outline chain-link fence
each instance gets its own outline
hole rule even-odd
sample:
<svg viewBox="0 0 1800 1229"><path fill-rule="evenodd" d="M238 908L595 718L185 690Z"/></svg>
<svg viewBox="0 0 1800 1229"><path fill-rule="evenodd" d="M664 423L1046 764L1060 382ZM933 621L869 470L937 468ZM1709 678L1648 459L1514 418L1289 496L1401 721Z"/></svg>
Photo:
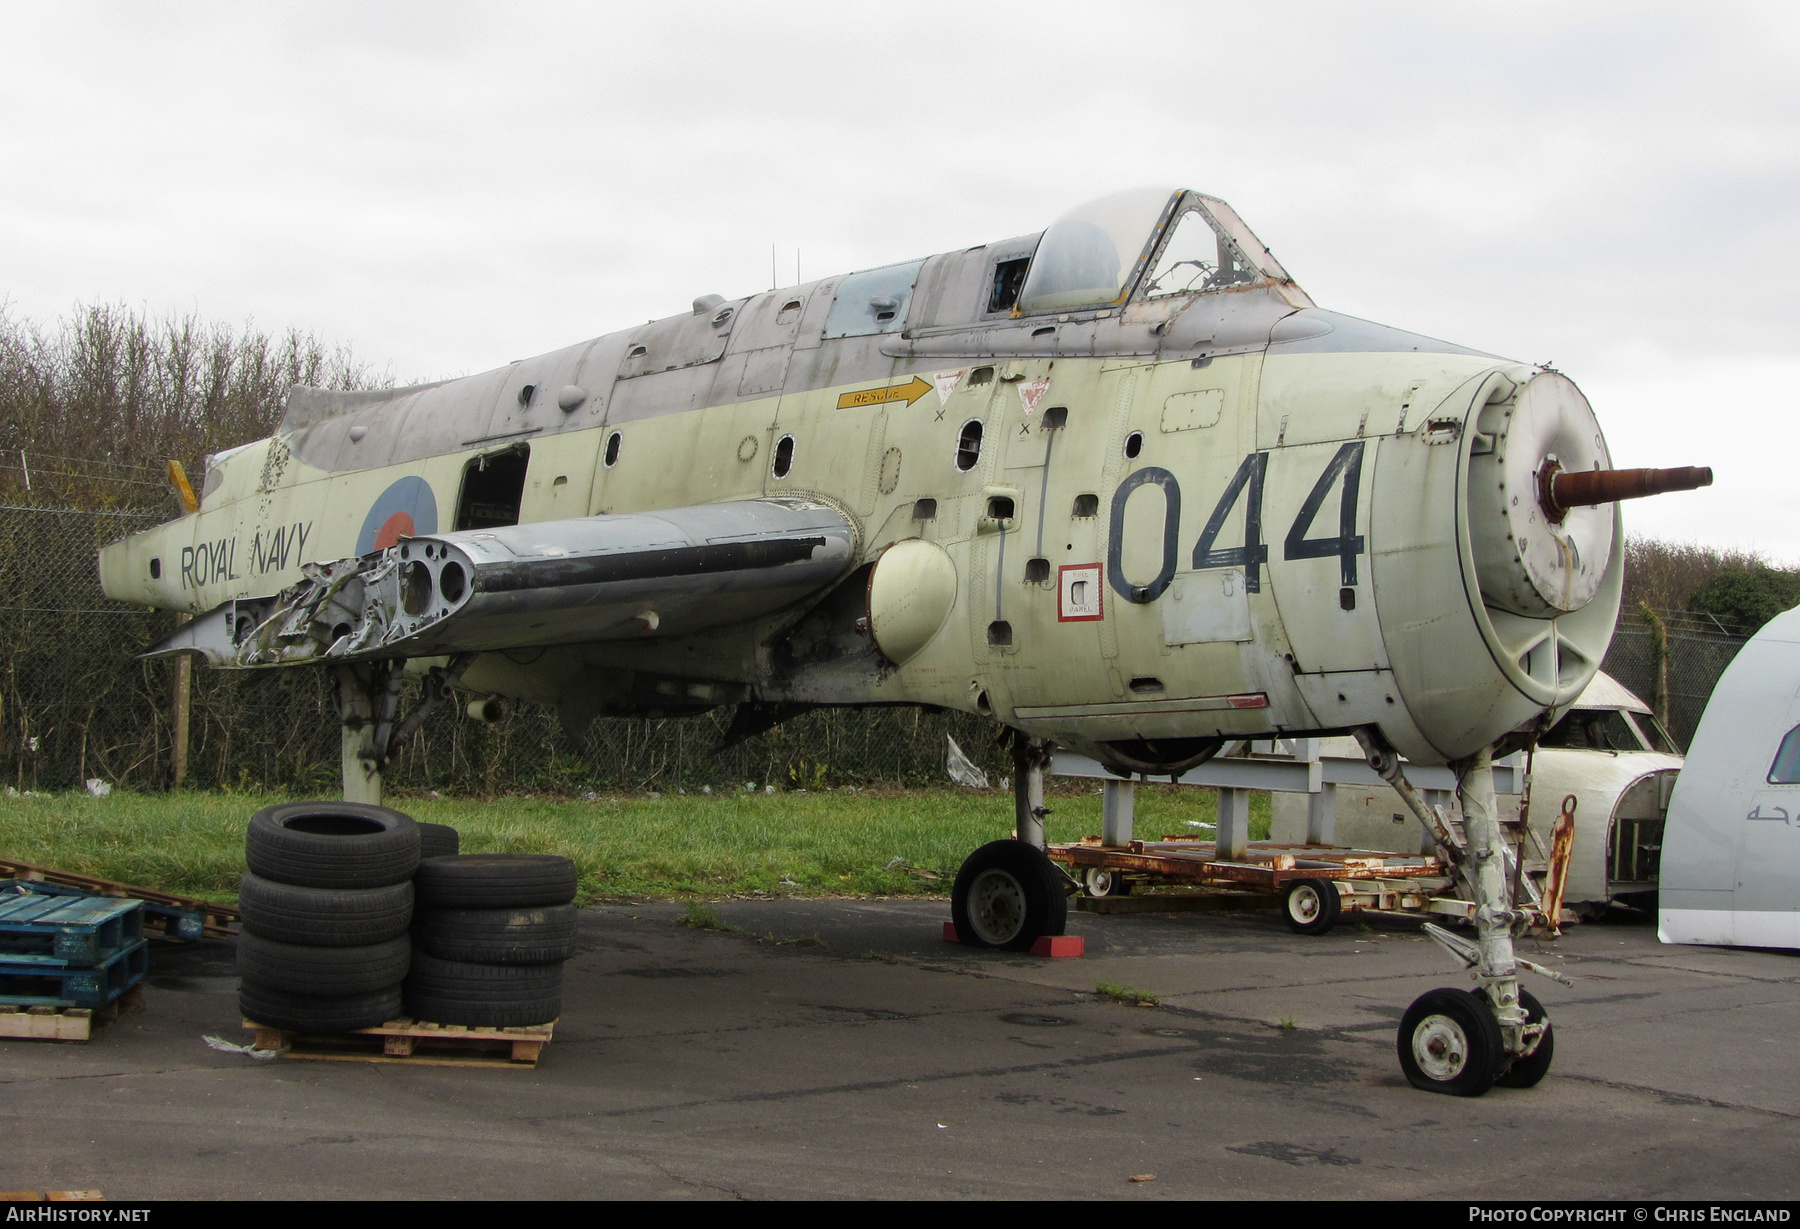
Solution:
<svg viewBox="0 0 1800 1229"><path fill-rule="evenodd" d="M1708 617L1674 613L1658 616L1655 623L1636 612L1627 612L1621 619L1602 667L1659 712L1680 747L1687 748L1718 679L1747 639Z"/></svg>
<svg viewBox="0 0 1800 1229"><path fill-rule="evenodd" d="M67 789L94 777L126 788L155 789L168 785L172 770L174 662L141 660L137 655L174 630L174 616L124 607L101 595L95 553L106 542L167 519L164 512L100 512L0 506L0 783L22 789ZM595 721L579 740L567 738L553 709L513 704L506 719L491 725L471 720L456 706L441 706L395 755L387 778L394 787L485 794L756 786L813 788L825 784L921 785L943 783L947 734L996 781L1008 771L1009 755L995 743L996 726L973 716L905 708L811 711L722 752L717 750L732 709L684 719ZM331 793L339 787L339 725L329 679L322 670L230 671L195 667L191 685L188 782L193 786Z"/></svg>
<svg viewBox="0 0 1800 1229"><path fill-rule="evenodd" d="M163 789L171 778L174 664L136 656L174 629L173 615L135 610L107 600L99 590L94 557L101 544L166 519L162 511L104 512L0 506L0 783L22 789L67 789L94 777L129 789ZM920 785L943 782L946 734L997 782L1010 768L993 724L968 715L904 708L811 711L723 752L717 750L732 709L684 719L595 721L580 739L568 739L552 709L518 704L492 726L471 720L456 706L441 706L395 756L387 778L395 787L483 794L731 787L750 782L782 788L850 784ZM193 786L331 793L339 787L339 735L330 682L322 670L231 672L196 667L192 675L188 780ZM1744 640L1705 620L1671 615L1667 621L1668 709L1672 733L1686 745L1718 677ZM1635 613L1622 620L1605 668L1654 705L1658 704L1659 641L1652 626Z"/></svg>

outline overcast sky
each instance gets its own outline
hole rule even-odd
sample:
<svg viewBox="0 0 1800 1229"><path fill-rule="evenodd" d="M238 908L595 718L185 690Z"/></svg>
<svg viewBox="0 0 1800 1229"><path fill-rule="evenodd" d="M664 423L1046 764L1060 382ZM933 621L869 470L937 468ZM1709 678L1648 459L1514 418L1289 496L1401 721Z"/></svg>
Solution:
<svg viewBox="0 0 1800 1229"><path fill-rule="evenodd" d="M1320 305L1563 369L1585 388L1621 466L1712 464L1717 486L1627 507L1631 531L1800 559L1800 497L1792 410L1800 382L1800 5L1737 3L1062 3L716 4L32 3L0 5L0 296L14 315L45 320L97 300L316 334L403 380L465 374L683 309L699 293L745 294L768 286L772 244L784 281L845 271L1035 231L1081 200L1140 183L1180 182L1229 199Z"/></svg>

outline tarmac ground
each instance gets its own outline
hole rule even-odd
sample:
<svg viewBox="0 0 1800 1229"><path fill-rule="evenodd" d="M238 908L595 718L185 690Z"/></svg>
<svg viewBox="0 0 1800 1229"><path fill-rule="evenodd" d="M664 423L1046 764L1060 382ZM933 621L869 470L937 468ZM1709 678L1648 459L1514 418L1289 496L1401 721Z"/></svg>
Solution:
<svg viewBox="0 0 1800 1229"><path fill-rule="evenodd" d="M1540 1086L1460 1100L1410 1089L1395 1060L1394 1027L1409 1001L1430 987L1469 984L1411 920L1351 920L1322 938L1290 935L1274 912L1071 916L1089 954L1060 961L972 950L941 941L946 900L724 901L717 912L741 934L685 929L676 905L602 906L583 911L583 952L568 965L564 1014L536 1070L250 1059L208 1048L203 1034L243 1043L230 943L156 948L144 1006L84 1045L0 1040L0 1189L101 1189L108 1198L1071 1198L1792 1199L1800 1188L1800 960L1787 952L1660 946L1651 924L1588 924L1523 953L1568 973L1573 989L1530 978L1555 1023L1556 1065ZM1131 1007L1093 993L1100 979L1155 992L1161 1007Z"/></svg>

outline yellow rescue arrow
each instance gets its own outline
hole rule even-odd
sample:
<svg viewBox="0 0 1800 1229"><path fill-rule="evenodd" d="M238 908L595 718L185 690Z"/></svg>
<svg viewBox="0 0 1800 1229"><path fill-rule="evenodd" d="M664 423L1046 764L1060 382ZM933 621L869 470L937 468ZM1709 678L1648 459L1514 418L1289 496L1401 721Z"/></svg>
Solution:
<svg viewBox="0 0 1800 1229"><path fill-rule="evenodd" d="M861 408L899 401L910 405L935 389L930 382L915 376L909 384L842 394L837 400L837 409Z"/></svg>

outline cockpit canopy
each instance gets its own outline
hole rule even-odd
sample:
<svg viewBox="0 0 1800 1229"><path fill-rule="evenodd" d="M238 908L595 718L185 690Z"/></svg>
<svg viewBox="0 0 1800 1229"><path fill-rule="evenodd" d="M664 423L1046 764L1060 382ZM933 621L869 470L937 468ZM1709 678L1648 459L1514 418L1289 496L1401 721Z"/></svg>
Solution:
<svg viewBox="0 0 1800 1229"><path fill-rule="evenodd" d="M1028 315L1103 307L1122 303L1141 279L1145 298L1220 291L1264 282L1292 280L1224 201L1190 191L1154 186L1121 192L1076 207L1054 223L1043 233L1015 307L1016 315Z"/></svg>

